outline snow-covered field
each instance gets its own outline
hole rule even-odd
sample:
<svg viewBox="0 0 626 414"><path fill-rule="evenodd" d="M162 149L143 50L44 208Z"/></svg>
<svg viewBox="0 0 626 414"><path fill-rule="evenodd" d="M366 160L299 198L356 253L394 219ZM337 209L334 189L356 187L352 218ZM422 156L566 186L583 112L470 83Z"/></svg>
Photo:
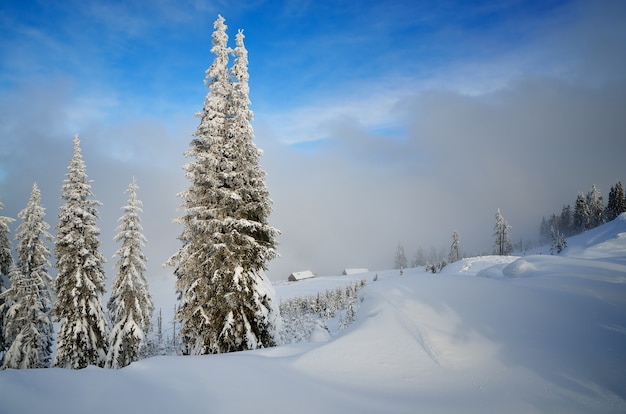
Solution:
<svg viewBox="0 0 626 414"><path fill-rule="evenodd" d="M626 413L626 214L616 220L569 240L569 247L559 256L533 254L522 257L475 257L453 263L436 276L419 269L374 272L358 275L319 278L275 285L278 297L284 299L345 285L366 276L368 283L361 291L362 300L356 323L322 341L294 344L264 350L209 356L185 357L154 357L120 370L108 370L91 367L78 371L51 369L0 372L0 413L300 413L571 413Z"/></svg>

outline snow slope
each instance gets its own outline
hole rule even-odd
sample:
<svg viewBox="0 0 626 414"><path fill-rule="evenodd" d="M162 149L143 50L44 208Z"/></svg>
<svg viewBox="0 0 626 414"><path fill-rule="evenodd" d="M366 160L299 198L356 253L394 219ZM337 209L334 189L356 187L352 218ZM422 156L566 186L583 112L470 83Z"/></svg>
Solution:
<svg viewBox="0 0 626 414"><path fill-rule="evenodd" d="M79 371L56 369L0 372L0 413L132 413L136 412L259 413L419 413L535 413L626 413L626 214L615 221L571 239L561 256L540 255L468 258L450 265L437 275L426 273L423 268L405 270L403 277L396 271L371 272L366 274L320 278L276 285L277 296L282 299L345 285L365 277L369 283L361 292L362 299L357 322L324 342L303 343L262 350L221 355L190 357L158 357L144 360L120 370L105 370L92 367Z"/></svg>

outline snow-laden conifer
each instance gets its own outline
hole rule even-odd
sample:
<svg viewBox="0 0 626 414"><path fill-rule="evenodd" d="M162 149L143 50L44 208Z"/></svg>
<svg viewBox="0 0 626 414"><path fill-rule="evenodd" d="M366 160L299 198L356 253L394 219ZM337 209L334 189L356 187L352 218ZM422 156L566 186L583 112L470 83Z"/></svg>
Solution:
<svg viewBox="0 0 626 414"><path fill-rule="evenodd" d="M588 203L587 198L580 192L577 197L574 209L574 213L573 218L575 227L578 232L582 232L590 228L591 218L591 214Z"/></svg>
<svg viewBox="0 0 626 414"><path fill-rule="evenodd" d="M77 134L74 138L74 151L62 189L62 198L65 202L60 209L55 246L57 277L55 281L55 289L57 297L53 312L56 318L61 321L58 334L57 349L53 366L78 369L91 365L104 366L108 348L108 327L102 303L102 296L105 291L105 275L103 269L104 258L99 249L100 243L99 239L100 231L96 225L98 201L92 199L91 185L87 178L85 164L81 155L79 138Z"/></svg>
<svg viewBox="0 0 626 414"><path fill-rule="evenodd" d="M153 310L153 305L145 273L147 260L143 252L143 247L146 241L140 221L141 203L136 197L137 183L133 180L127 191L129 198L127 204L123 209L124 213L120 219L121 223L117 229L118 233L114 239L122 245L114 256L118 258L116 265L117 271L108 305L109 314L112 322L112 327L110 335L110 344L106 364L109 368L121 368L139 359L140 352L146 346L146 336L150 329Z"/></svg>
<svg viewBox="0 0 626 414"><path fill-rule="evenodd" d="M9 224L15 221L13 218L5 216L0 216L0 276L9 276L10 268L13 262L13 259L11 251L12 248L9 236L10 232ZM3 202L0 202L0 212L4 207Z"/></svg>
<svg viewBox="0 0 626 414"><path fill-rule="evenodd" d="M13 257L11 252L12 248L9 236L10 232L9 224L15 220L9 217L0 215L0 294L1 294L6 290L9 284L9 276L13 262ZM5 315L8 308L2 305L6 302L1 295L0 296L0 357L8 346L4 338ZM0 202L0 212L4 207L3 202Z"/></svg>
<svg viewBox="0 0 626 414"><path fill-rule="evenodd" d="M567 246L567 240L563 233L556 227L552 226L551 229L551 241L550 250L551 254L560 254Z"/></svg>
<svg viewBox="0 0 626 414"><path fill-rule="evenodd" d="M426 255L424 249L420 246L416 251L412 260L411 265L413 267L424 266L427 264Z"/></svg>
<svg viewBox="0 0 626 414"><path fill-rule="evenodd" d="M404 247L402 244L398 244L396 251L394 263L394 269L401 269L401 270L407 267L408 266L408 262L405 254Z"/></svg>
<svg viewBox="0 0 626 414"><path fill-rule="evenodd" d="M3 294L9 307L6 316L5 336L9 347L4 359L3 368L11 368L20 369L49 367L52 355L53 327L50 313L52 304L51 293L52 280L48 272L50 265L50 251L45 243L53 240L48 230L50 226L45 221L45 210L41 205L41 194L38 185L34 183L27 207L17 215L23 222L17 227L17 261L11 274L11 287Z"/></svg>
<svg viewBox="0 0 626 414"><path fill-rule="evenodd" d="M560 227L559 229L563 236L567 237L572 235L574 230L573 218L573 214L572 210L571 205L564 205L560 217Z"/></svg>
<svg viewBox="0 0 626 414"><path fill-rule="evenodd" d="M626 199L623 187L621 181L618 180L615 186L612 186L609 193L605 216L606 216L607 221L613 220L622 213L626 211Z"/></svg>
<svg viewBox="0 0 626 414"><path fill-rule="evenodd" d="M590 220L589 224L590 228L594 228L604 223L604 217L605 209L603 201L603 197L599 189L593 184L590 191L587 195L587 203L589 208Z"/></svg>
<svg viewBox="0 0 626 414"><path fill-rule="evenodd" d="M457 231L454 231L452 236L452 240L453 240L450 248L449 259L450 263L456 262L456 261L460 260L459 245L460 247L460 237Z"/></svg>
<svg viewBox="0 0 626 414"><path fill-rule="evenodd" d="M227 47L228 38L223 18L219 16L214 25L212 53L217 57L206 72L209 91L205 100L204 109L199 115L201 120L186 156L195 160L185 166L187 178L192 182L190 188L181 195L186 214L177 221L184 226L180 239L183 245L167 264L175 266L176 286L181 295L180 305L175 316L182 321L181 334L186 353L197 354L218 353L275 346L279 314L271 300L272 286L263 274L267 262L276 256L275 250L277 230L267 224L272 204L264 180L265 173L259 167L260 150L253 143L247 67L247 52L243 43L243 32L237 36L237 48L233 51ZM228 70L228 58L232 51L236 57L232 70L234 81Z"/></svg>
<svg viewBox="0 0 626 414"><path fill-rule="evenodd" d="M510 226L506 221L502 215L499 208L496 214L496 222L494 226L494 231L493 235L495 238L494 246L495 254L500 255L509 255L512 250L512 245L509 232Z"/></svg>

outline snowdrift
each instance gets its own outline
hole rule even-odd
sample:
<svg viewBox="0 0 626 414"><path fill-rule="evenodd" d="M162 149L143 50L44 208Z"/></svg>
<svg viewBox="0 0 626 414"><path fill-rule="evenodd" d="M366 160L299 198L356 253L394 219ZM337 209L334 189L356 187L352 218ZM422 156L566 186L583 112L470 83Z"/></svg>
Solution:
<svg viewBox="0 0 626 414"><path fill-rule="evenodd" d="M79 371L52 369L0 372L0 413L130 413L134 412L269 413L417 413L534 413L626 413L626 214L614 221L570 240L562 256L541 255L468 258L450 265L437 275L426 273L423 268L394 271L373 272L350 276L321 278L275 285L278 298L287 298L347 284L365 277L369 284L363 289L357 321L347 329L334 334L325 342L300 343L262 350L211 356L150 358L120 370L105 370L92 367Z"/></svg>

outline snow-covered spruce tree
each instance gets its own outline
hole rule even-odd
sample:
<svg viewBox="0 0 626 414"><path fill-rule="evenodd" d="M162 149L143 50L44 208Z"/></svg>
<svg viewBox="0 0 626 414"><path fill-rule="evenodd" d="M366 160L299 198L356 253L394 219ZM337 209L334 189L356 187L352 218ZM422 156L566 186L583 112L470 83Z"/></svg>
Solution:
<svg viewBox="0 0 626 414"><path fill-rule="evenodd" d="M115 242L121 242L121 246L114 256L119 258L116 264L117 271L108 305L109 314L112 324L106 367L113 368L122 368L139 359L141 350L147 345L147 334L150 330L153 310L153 305L146 278L144 274L146 269L146 258L142 250L146 241L140 221L141 201L136 198L137 183L133 180L126 192L130 195L127 204L123 209L124 215L118 220L122 222L117 229L118 233L115 238Z"/></svg>
<svg viewBox="0 0 626 414"><path fill-rule="evenodd" d="M427 263L426 256L423 248L420 245L416 251L412 260L411 265L412 267L425 266Z"/></svg>
<svg viewBox="0 0 626 414"><path fill-rule="evenodd" d="M604 214L605 210L603 201L603 197L599 189L593 184L590 191L587 195L587 201L589 209L590 218L590 222L589 224L590 228L594 228L604 223Z"/></svg>
<svg viewBox="0 0 626 414"><path fill-rule="evenodd" d="M615 186L612 186L609 193L608 198L605 216L608 221L614 220L618 216L622 213L626 211L626 199L623 187L621 181L618 180Z"/></svg>
<svg viewBox="0 0 626 414"><path fill-rule="evenodd" d="M248 93L247 51L244 46L242 32L237 37L237 48L232 52L227 46L228 37L223 19L220 15L214 24L212 53L217 57L205 74L209 90L200 116L201 120L186 156L195 160L185 166L187 178L191 181L190 188L181 194L186 214L176 220L184 226L180 239L183 245L167 263L175 267L176 287L180 294L180 304L175 315L182 323L183 352L189 354L219 353L275 346L279 313L271 298L272 286L263 274L267 262L276 256L275 248L278 231L267 223L272 204L264 182L265 174L259 167L260 150L253 144L252 115ZM234 81L227 68L231 51L236 57L232 70Z"/></svg>
<svg viewBox="0 0 626 414"><path fill-rule="evenodd" d="M6 317L5 337L10 346L4 358L3 368L25 369L30 368L45 368L50 366L52 356L53 336L53 326L50 313L52 304L51 295L52 279L47 271L50 266L50 252L45 241L52 241L52 236L47 230L51 227L44 221L45 210L41 205L41 194L37 184L34 184L28 206L17 215L24 221L18 227L16 237L17 262L11 275L11 287L3 294L10 305Z"/></svg>
<svg viewBox="0 0 626 414"><path fill-rule="evenodd" d="M11 252L12 248L9 236L10 232L9 223L16 221L12 218L0 215L0 293L4 292L7 288L9 284L9 277L13 261L13 257ZM0 363L1 361L1 357L9 345L5 342L3 333L4 329L5 313L8 308L2 305L6 302L1 295L0 296ZM0 212L4 207L3 202L0 202Z"/></svg>
<svg viewBox="0 0 626 414"><path fill-rule="evenodd" d="M452 242L449 255L449 259L450 263L457 262L460 258L459 248L460 244L460 237L457 231L454 231L452 237Z"/></svg>
<svg viewBox="0 0 626 414"><path fill-rule="evenodd" d="M398 244L396 251L394 262L394 269L403 269L407 267L408 266L408 262L405 254L404 247L402 244Z"/></svg>
<svg viewBox="0 0 626 414"><path fill-rule="evenodd" d="M0 215L0 277L4 276L8 277L13 260L11 250L12 248L9 236L10 232L9 224L15 221L15 219ZM3 202L0 202L0 212L4 207ZM0 278L0 287L2 282Z"/></svg>
<svg viewBox="0 0 626 414"><path fill-rule="evenodd" d="M560 231L564 237L568 237L572 235L574 228L573 219L573 215L571 205L564 205L560 217Z"/></svg>
<svg viewBox="0 0 626 414"><path fill-rule="evenodd" d="M587 199L582 193L579 193L577 197L574 209L573 219L575 228L578 233L582 232L590 228L591 219L591 215Z"/></svg>
<svg viewBox="0 0 626 414"><path fill-rule="evenodd" d="M545 244L549 243L551 234L550 231L550 225L544 216L542 219L539 229L539 241L541 244Z"/></svg>
<svg viewBox="0 0 626 414"><path fill-rule="evenodd" d="M560 254L567 246L567 239L559 229L553 226L551 229L551 245L550 250L551 254Z"/></svg>
<svg viewBox="0 0 626 414"><path fill-rule="evenodd" d="M93 195L87 178L85 165L81 155L79 138L77 134L74 138L74 151L62 189L62 198L65 202L60 209L55 248L57 275L55 282L55 289L57 298L53 311L54 316L61 321L58 334L57 349L53 365L57 367L79 369L92 365L104 367L108 348L108 331L107 322L102 303L102 296L105 291L105 275L103 269L104 258L99 249L99 229L96 225L98 201L92 200Z"/></svg>
<svg viewBox="0 0 626 414"><path fill-rule="evenodd" d="M509 232L510 226L506 221L502 215L499 208L496 214L496 223L494 227L494 231L493 235L495 238L494 246L495 254L500 255L509 255L512 250L512 245Z"/></svg>

